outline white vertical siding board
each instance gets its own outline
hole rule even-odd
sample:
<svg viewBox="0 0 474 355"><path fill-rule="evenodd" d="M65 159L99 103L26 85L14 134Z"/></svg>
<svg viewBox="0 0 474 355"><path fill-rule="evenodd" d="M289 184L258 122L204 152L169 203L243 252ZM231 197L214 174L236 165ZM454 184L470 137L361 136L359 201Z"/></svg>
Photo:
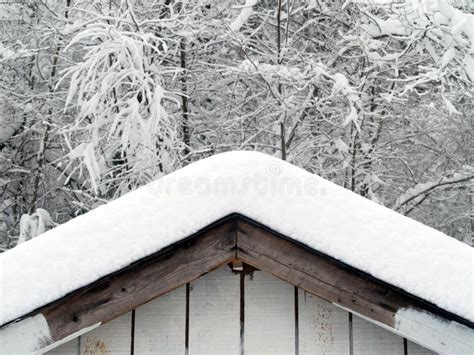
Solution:
<svg viewBox="0 0 474 355"><path fill-rule="evenodd" d="M436 353L417 344L408 340L407 343L407 351L408 355L436 355Z"/></svg>
<svg viewBox="0 0 474 355"><path fill-rule="evenodd" d="M77 338L71 340L47 352L46 353L46 354L53 355L79 355L80 353L80 341L81 337L77 337Z"/></svg>
<svg viewBox="0 0 474 355"><path fill-rule="evenodd" d="M136 309L135 314L135 335L134 346L135 354L141 355L150 354L168 355L175 354L184 354L185 350L185 320L186 292L185 285L160 297Z"/></svg>
<svg viewBox="0 0 474 355"><path fill-rule="evenodd" d="M354 355L399 355L404 353L404 349L403 338L365 320L353 314L353 343Z"/></svg>
<svg viewBox="0 0 474 355"><path fill-rule="evenodd" d="M239 354L240 340L240 276L236 274L232 273L231 269L226 265L210 273L191 283L190 298L189 329L189 355L210 354Z"/></svg>
<svg viewBox="0 0 474 355"><path fill-rule="evenodd" d="M245 355L295 354L295 321L294 298L294 287L291 285L272 276L260 271L255 271L252 277L246 275L245 282Z"/></svg>
<svg viewBox="0 0 474 355"><path fill-rule="evenodd" d="M299 343L300 355L311 354L311 355L326 354L326 355L333 354L342 355L350 353L349 330L349 316L348 312L337 307L302 290L299 290Z"/></svg>
<svg viewBox="0 0 474 355"><path fill-rule="evenodd" d="M233 274L229 267L225 266L191 283L190 304L189 354L240 354L240 275ZM257 271L252 275L245 276L245 355L293 354L295 350L295 320L294 287L262 271ZM136 309L135 318L135 354L185 354L186 288L182 287ZM350 354L348 312L299 289L298 295L299 321L299 354ZM56 355L129 354L131 345L131 312L62 345L46 353ZM353 314L353 355L387 355L404 353L403 338ZM407 355L433 355L437 353L408 340L407 345Z"/></svg>
<svg viewBox="0 0 474 355"><path fill-rule="evenodd" d="M128 313L109 322L95 329L88 333L81 336L80 349L80 353L85 355L100 354L108 354L121 355L130 354L131 342L131 312Z"/></svg>

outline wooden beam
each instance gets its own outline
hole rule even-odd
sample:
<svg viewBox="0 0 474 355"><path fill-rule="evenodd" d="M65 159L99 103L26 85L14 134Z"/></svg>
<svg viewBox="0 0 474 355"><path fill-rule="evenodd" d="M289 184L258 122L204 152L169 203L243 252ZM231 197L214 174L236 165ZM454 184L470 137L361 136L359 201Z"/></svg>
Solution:
<svg viewBox="0 0 474 355"><path fill-rule="evenodd" d="M58 341L84 329L90 329L96 325L106 323L157 297L166 293L198 278L204 274L234 260L236 252L236 224L232 221L225 220L161 251L138 261L115 273L107 276L52 303L30 314L22 320L0 330L4 333L11 333L9 338L17 342L19 346L25 346L19 340L24 332L20 324L29 324L33 318L36 324L41 323L42 330L31 344L27 344L28 349L20 349L29 352L39 351ZM2 344L2 351L8 345L9 349L16 344Z"/></svg>
<svg viewBox="0 0 474 355"><path fill-rule="evenodd" d="M244 271L252 266L272 274L287 282L435 351L442 353L469 353L474 339L474 324L464 319L317 251L238 214L232 214L191 236L99 280L0 328L1 351L13 353L42 351L96 327L132 310L137 307L161 295L192 281L222 265L238 260L245 262Z"/></svg>
<svg viewBox="0 0 474 355"><path fill-rule="evenodd" d="M311 249L298 242L294 241L250 220L243 218L237 222L237 259L272 274L289 283L347 310L357 314L379 325L441 353L453 353L452 348L458 353L468 353L473 345L473 338L468 338L474 336L472 325L464 326L468 322L431 304L334 259ZM454 328L460 331L451 332Z"/></svg>

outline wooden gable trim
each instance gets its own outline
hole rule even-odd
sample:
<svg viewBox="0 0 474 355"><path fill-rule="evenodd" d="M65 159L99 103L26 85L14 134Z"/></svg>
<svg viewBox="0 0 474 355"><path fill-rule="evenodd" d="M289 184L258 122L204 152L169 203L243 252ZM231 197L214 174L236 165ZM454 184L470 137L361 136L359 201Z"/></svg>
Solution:
<svg viewBox="0 0 474 355"><path fill-rule="evenodd" d="M232 214L187 238L103 278L2 327L0 331L2 350L9 347L18 351L41 351L56 343L116 318L149 301L198 278L224 264L238 260L274 275L287 282L412 340L435 351L442 353L467 353L471 349L474 325L466 320L345 264L276 232L241 215ZM32 327L32 321L35 326L35 332L28 331L33 340L19 344L17 336L21 333L23 337L26 331ZM25 345L28 349L17 349Z"/></svg>
<svg viewBox="0 0 474 355"><path fill-rule="evenodd" d="M470 354L474 345L474 324L435 305L408 293L401 289L373 277L340 261L312 249L299 242L278 233L245 217L241 217L237 223L237 257L245 263L269 273L291 284L378 325L413 341L425 347L442 354Z"/></svg>
<svg viewBox="0 0 474 355"><path fill-rule="evenodd" d="M125 268L106 276L51 303L0 328L0 353L27 353L50 350L51 345L75 334L80 335L82 329L90 330L128 312L149 301L198 278L204 274L236 259L236 222L234 216L230 216L211 225L187 238L133 263ZM32 327L39 330L31 331ZM133 237L129 240L133 244ZM27 341L23 339L33 337Z"/></svg>

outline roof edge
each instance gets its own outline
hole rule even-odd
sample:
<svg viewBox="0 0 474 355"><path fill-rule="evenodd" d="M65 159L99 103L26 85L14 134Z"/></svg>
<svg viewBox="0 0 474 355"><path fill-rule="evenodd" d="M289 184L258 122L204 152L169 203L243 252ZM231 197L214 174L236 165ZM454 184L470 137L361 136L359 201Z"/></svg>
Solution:
<svg viewBox="0 0 474 355"><path fill-rule="evenodd" d="M42 324L31 351L38 351L91 327L107 322L143 304L234 260L239 260L272 274L289 283L388 329L438 352L458 353L468 347L466 340L474 335L472 322L325 254L311 248L239 213L232 213L212 223L193 234L148 256L136 261L31 312L6 323L0 327L0 338L7 337L11 344L11 335L22 334L26 328L31 329L32 324Z"/></svg>
<svg viewBox="0 0 474 355"><path fill-rule="evenodd" d="M314 249L303 243L287 236L259 222L240 213L235 212L225 216L210 224L187 237L180 240L156 252L134 262L123 268L104 276L89 284L72 291L57 300L50 302L22 316L16 318L0 325L0 330L7 326L39 313L44 309L56 304L57 302L74 294L79 293L94 284L99 283L105 279L112 277L145 262L158 258L169 251L186 243L201 234L225 223L231 222L244 221L301 247L330 261L336 265L353 273L357 274L366 279L384 286L402 294L424 305L435 313L446 319L454 321L474 329L474 322L471 321L442 308L433 303L380 279L373 276L366 272L356 268L327 254Z"/></svg>

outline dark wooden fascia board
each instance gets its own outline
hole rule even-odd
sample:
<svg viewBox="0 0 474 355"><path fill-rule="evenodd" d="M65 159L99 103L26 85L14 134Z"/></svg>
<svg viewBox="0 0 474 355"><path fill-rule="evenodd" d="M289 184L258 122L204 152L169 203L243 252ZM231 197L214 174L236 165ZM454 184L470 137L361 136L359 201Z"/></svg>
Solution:
<svg viewBox="0 0 474 355"><path fill-rule="evenodd" d="M42 312L50 325L51 332L53 339L59 339L78 330L92 325L98 321L105 323L157 297L188 283L217 268L235 259L235 249L236 243L234 223L223 223L205 231L171 248L167 248L153 257L134 264L125 271L106 278L97 283L93 286L73 295L54 307L49 307Z"/></svg>
<svg viewBox="0 0 474 355"><path fill-rule="evenodd" d="M270 273L291 284L346 309L376 322L416 341L417 334L406 334L397 328L397 315L401 309L412 309L469 327L474 328L472 323L335 259L312 249L303 244L278 233L240 214L232 214L180 241L71 293L14 321L17 324L39 315L45 318L49 329L49 337L43 337L38 345L40 349L96 324L105 323L161 295L192 281L224 264L238 260ZM11 325L7 324L0 328L0 333Z"/></svg>
<svg viewBox="0 0 474 355"><path fill-rule="evenodd" d="M262 224L242 215L238 215L237 228L237 258L248 264L272 274L285 281L306 291L333 303L337 303L338 297L326 298L302 286L303 281L309 282L303 278L305 273L314 277L314 281L334 286L336 293L345 294L348 290L356 296L377 303L382 307L394 311L404 306L414 307L429 312L449 321L454 321L474 329L474 323L439 307L398 287L376 278L371 275L323 253L313 249L302 243L286 236ZM278 264L282 265L287 273L291 272L301 274L298 276L284 278L276 274L279 270ZM358 302L351 299L344 307L356 311L351 305ZM266 263L273 264L274 268L266 267ZM263 253L260 257L256 256L259 252Z"/></svg>
<svg viewBox="0 0 474 355"><path fill-rule="evenodd" d="M247 218L240 218L237 224L237 258L245 263L271 274L295 286L360 316L439 353L446 354L469 354L474 346L474 326L472 322L453 314L430 303L326 255L309 248L305 245L278 233Z"/></svg>
<svg viewBox="0 0 474 355"><path fill-rule="evenodd" d="M92 327L98 324L103 324L132 310L139 306L192 281L213 270L236 259L236 221L235 216L229 216L180 241L155 253L129 265L125 268L99 279L91 284L74 291L61 298L1 327L0 334L9 328L16 329L21 333L21 323L28 324L33 318L37 324L37 316L46 321L48 330L41 330L41 336L35 349L28 349L34 351L44 348L84 329Z"/></svg>

